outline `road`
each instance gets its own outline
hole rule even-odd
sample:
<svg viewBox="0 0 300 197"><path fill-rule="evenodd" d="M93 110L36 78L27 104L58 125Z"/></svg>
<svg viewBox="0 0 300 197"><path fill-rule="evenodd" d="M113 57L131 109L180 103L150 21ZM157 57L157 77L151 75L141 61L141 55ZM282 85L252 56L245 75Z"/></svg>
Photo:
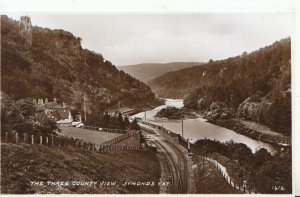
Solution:
<svg viewBox="0 0 300 197"><path fill-rule="evenodd" d="M184 194L195 193L195 189L194 176L192 168L192 162L191 158L189 158L187 150L182 147L157 129L151 127L146 125L140 124L148 129L145 130L147 143L155 144L158 150L158 157L160 161L162 172L162 181L168 181L172 183L166 187L168 188L161 188L161 193ZM149 133L149 129L153 131Z"/></svg>

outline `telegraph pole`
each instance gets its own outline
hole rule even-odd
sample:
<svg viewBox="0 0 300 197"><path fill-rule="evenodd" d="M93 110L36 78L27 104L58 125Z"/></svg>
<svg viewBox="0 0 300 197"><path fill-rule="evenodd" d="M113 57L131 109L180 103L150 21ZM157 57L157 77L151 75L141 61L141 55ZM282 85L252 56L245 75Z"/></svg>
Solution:
<svg viewBox="0 0 300 197"><path fill-rule="evenodd" d="M86 100L86 97L84 93L84 119L86 123L86 102L85 104Z"/></svg>
<svg viewBox="0 0 300 197"><path fill-rule="evenodd" d="M181 119L182 131L182 138L184 138L183 127L183 119Z"/></svg>
<svg viewBox="0 0 300 197"><path fill-rule="evenodd" d="M202 155L203 160L202 167L203 173L202 171L203 175L203 178L201 182L202 184L202 188L204 191L205 178L204 173L205 175L205 168L204 170L205 166L205 161L206 147L207 146L203 145L202 149L203 157Z"/></svg>

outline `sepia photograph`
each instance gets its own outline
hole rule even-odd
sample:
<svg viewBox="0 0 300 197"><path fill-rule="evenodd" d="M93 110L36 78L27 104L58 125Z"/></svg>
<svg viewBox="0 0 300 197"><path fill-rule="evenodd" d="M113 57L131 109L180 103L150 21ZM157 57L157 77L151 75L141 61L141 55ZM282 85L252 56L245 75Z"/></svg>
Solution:
<svg viewBox="0 0 300 197"><path fill-rule="evenodd" d="M1 15L1 194L240 194L293 194L292 123L292 46L294 23L293 12L250 12L106 12L98 13L8 12Z"/></svg>

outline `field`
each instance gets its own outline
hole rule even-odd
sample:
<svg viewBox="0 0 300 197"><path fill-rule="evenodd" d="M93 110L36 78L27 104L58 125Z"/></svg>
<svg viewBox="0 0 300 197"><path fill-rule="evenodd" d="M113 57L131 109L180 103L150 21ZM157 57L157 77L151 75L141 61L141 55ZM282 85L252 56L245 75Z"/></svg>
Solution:
<svg viewBox="0 0 300 197"><path fill-rule="evenodd" d="M80 138L92 143L101 144L104 142L117 137L121 135L121 134L112 133L96 131L97 130L89 130L80 128L70 127L60 127L61 130L62 128L62 134L68 137L73 137Z"/></svg>

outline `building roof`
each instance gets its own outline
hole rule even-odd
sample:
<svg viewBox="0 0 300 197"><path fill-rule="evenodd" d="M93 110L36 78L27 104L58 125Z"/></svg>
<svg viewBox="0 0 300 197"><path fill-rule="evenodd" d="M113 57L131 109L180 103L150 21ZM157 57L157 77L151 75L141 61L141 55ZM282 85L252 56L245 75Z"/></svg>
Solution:
<svg viewBox="0 0 300 197"><path fill-rule="evenodd" d="M64 120L60 120L55 123L59 124L71 124L72 122L72 120L66 119Z"/></svg>
<svg viewBox="0 0 300 197"><path fill-rule="evenodd" d="M68 108L51 108L49 109L50 111L56 119L68 119L69 117L70 109Z"/></svg>
<svg viewBox="0 0 300 197"><path fill-rule="evenodd" d="M121 114L128 112L133 110L133 109L126 107L122 107L124 108L120 108L119 111Z"/></svg>

